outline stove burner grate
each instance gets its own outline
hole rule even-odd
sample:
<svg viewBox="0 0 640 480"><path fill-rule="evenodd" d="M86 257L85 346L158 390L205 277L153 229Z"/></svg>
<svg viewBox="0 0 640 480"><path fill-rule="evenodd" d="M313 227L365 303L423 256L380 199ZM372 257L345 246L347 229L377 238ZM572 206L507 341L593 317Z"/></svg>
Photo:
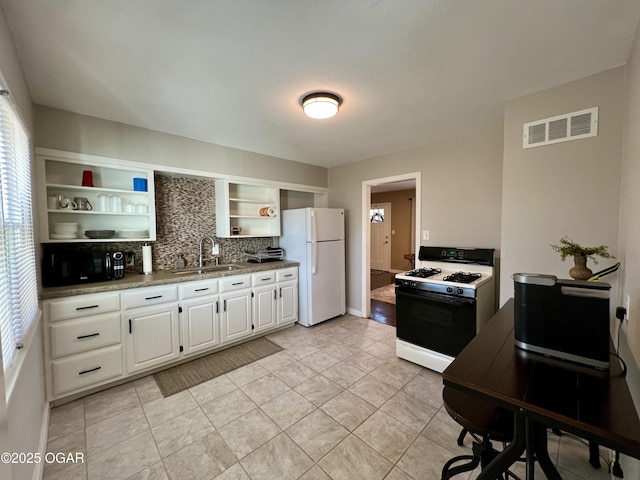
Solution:
<svg viewBox="0 0 640 480"><path fill-rule="evenodd" d="M418 269L412 270L406 273L406 276L423 278L427 278L441 273L441 269L437 268L420 268Z"/></svg>
<svg viewBox="0 0 640 480"><path fill-rule="evenodd" d="M482 274L478 273L460 272L456 272L443 278L443 281L448 281L458 283L472 283L482 277Z"/></svg>

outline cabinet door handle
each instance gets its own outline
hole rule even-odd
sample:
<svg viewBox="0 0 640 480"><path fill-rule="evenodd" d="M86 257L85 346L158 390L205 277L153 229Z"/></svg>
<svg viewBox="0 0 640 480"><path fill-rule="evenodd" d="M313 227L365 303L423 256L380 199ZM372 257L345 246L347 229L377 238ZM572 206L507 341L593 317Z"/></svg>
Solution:
<svg viewBox="0 0 640 480"><path fill-rule="evenodd" d="M282 288L279 289L279 295L281 299L282 297Z"/></svg>
<svg viewBox="0 0 640 480"><path fill-rule="evenodd" d="M132 320L130 319L128 320L129 324L129 334L133 333L132 332Z"/></svg>
<svg viewBox="0 0 640 480"><path fill-rule="evenodd" d="M274 299L277 299L277 289L274 289Z"/></svg>
<svg viewBox="0 0 640 480"><path fill-rule="evenodd" d="M194 290L197 292L206 291L210 289L207 286L206 288L202 288Z"/></svg>
<svg viewBox="0 0 640 480"><path fill-rule="evenodd" d="M244 282L236 282L231 284L233 285L231 286L235 286L244 284Z"/></svg>
<svg viewBox="0 0 640 480"><path fill-rule="evenodd" d="M215 302L216 314L220 313L219 312L219 302L217 301Z"/></svg>
<svg viewBox="0 0 640 480"><path fill-rule="evenodd" d="M79 375L81 375L93 372L98 370L101 369L101 366L96 367L91 369L85 370L79 372Z"/></svg>
<svg viewBox="0 0 640 480"><path fill-rule="evenodd" d="M164 296L162 295L155 295L157 296L145 297L145 300L151 300L161 298Z"/></svg>
<svg viewBox="0 0 640 480"><path fill-rule="evenodd" d="M223 303L223 311L226 312L227 310L227 300L225 299Z"/></svg>
<svg viewBox="0 0 640 480"><path fill-rule="evenodd" d="M94 333L85 335L77 336L77 339L83 339L97 336L101 333L97 332L99 333Z"/></svg>
<svg viewBox="0 0 640 480"><path fill-rule="evenodd" d="M91 306L78 307L77 306L76 311L78 311L97 308L100 306L98 305L89 305Z"/></svg>

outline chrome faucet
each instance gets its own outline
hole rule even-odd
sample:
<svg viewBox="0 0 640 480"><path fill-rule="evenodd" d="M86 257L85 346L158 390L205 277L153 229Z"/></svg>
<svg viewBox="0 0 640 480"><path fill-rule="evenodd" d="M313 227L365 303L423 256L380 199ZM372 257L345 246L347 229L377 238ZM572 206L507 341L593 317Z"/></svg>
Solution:
<svg viewBox="0 0 640 480"><path fill-rule="evenodd" d="M208 239L211 242L212 246L212 255L214 252L214 248L216 244L211 236L204 236L206 237L202 237L199 243L199 268L201 268L204 266L203 253L203 245L204 241ZM217 256L216 258L216 265L217 263Z"/></svg>

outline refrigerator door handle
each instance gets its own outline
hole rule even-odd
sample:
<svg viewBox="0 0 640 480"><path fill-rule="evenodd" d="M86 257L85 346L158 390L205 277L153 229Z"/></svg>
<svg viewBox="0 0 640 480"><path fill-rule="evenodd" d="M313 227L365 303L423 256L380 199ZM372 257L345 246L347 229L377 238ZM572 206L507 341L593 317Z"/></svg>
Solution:
<svg viewBox="0 0 640 480"><path fill-rule="evenodd" d="M315 243L317 238L317 216L316 216L314 211L312 210L310 211L311 219L311 230L310 234L311 234L310 242Z"/></svg>
<svg viewBox="0 0 640 480"><path fill-rule="evenodd" d="M311 245L312 266L312 274L316 275L317 271L317 253L316 242L312 242Z"/></svg>

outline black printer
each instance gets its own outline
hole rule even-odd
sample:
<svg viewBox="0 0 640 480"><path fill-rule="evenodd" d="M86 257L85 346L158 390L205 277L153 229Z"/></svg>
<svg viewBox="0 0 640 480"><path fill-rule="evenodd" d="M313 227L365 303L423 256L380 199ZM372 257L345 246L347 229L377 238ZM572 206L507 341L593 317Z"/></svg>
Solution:
<svg viewBox="0 0 640 480"><path fill-rule="evenodd" d="M609 309L610 283L560 279L552 275L524 273L513 274L515 294L515 339L517 347L550 356L572 361L605 370L609 368Z"/></svg>

